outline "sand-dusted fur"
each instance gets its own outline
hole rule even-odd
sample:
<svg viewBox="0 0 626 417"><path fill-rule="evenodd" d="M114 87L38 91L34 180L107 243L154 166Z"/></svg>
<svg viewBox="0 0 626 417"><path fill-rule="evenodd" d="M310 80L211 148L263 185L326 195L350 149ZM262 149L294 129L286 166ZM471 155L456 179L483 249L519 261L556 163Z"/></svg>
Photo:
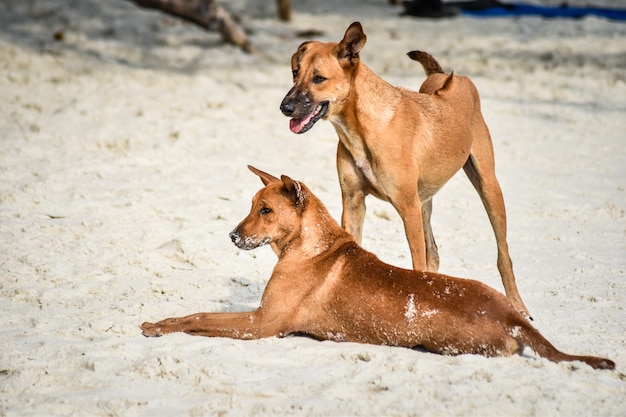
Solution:
<svg viewBox="0 0 626 417"><path fill-rule="evenodd" d="M482 199L495 234L498 252L497 263L506 293L516 307L524 314L528 313L517 288L508 248L505 205L495 172L493 148L490 135L481 113L479 95L474 85L467 77L445 74L437 61L425 52L414 51L408 55L423 64L427 77L419 92L394 87L379 77L360 61L359 53L365 44L366 37L359 22L350 25L339 43L304 42L293 55L291 62L294 84L281 103L281 111L290 118L290 129L297 134L310 130L319 119L326 119L332 123L339 137L337 164L343 207L341 223L360 243L365 212L365 197L371 194L392 204L402 219L415 270L438 271L439 255L431 227L432 196L462 167Z"/></svg>
<svg viewBox="0 0 626 417"><path fill-rule="evenodd" d="M346 341L406 347L420 347L432 352L452 355L469 353L490 356L506 356L521 352L527 345L540 355L552 361L582 361L595 368L613 369L616 365L608 359L588 356L572 356L559 351L534 329L503 294L477 281L450 277L436 273L402 269L383 263L374 255L361 248L352 235L340 227L321 202L305 185L286 176L279 179L250 166L266 185L254 196L250 213L230 234L232 240L238 247L248 250L269 244L279 259L268 282L258 310L238 313L200 313L178 318L170 318L154 323L143 323L141 327L145 336L158 336L173 332L183 332L194 335L251 339L276 336L305 335L322 340Z"/></svg>

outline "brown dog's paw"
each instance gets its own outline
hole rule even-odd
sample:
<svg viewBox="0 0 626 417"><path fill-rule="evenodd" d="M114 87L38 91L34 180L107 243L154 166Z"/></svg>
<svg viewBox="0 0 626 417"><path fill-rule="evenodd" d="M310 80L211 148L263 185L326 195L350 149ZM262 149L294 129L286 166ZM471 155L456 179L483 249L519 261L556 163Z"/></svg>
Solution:
<svg viewBox="0 0 626 417"><path fill-rule="evenodd" d="M146 337L158 337L162 336L161 327L157 324L150 323L148 322L144 322L140 327L142 330L142 334Z"/></svg>

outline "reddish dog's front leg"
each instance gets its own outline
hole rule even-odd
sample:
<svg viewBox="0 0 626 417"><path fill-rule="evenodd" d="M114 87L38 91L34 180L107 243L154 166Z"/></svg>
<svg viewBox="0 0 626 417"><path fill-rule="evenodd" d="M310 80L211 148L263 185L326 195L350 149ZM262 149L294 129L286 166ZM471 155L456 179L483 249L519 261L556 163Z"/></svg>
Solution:
<svg viewBox="0 0 626 417"><path fill-rule="evenodd" d="M206 336L211 337L225 337L237 339L255 339L273 336L279 336L280 331L264 324L257 317L256 312L245 312L241 313L199 313L177 318L170 318L154 323L145 322L140 326L144 336L151 337L157 337L167 333L182 332L192 335Z"/></svg>

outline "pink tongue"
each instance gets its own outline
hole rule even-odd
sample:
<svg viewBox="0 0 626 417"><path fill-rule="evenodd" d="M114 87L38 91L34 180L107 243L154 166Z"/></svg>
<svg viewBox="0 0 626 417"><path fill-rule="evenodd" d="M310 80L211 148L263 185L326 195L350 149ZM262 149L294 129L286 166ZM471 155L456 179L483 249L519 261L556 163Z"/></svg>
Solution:
<svg viewBox="0 0 626 417"><path fill-rule="evenodd" d="M316 112L312 112L312 113L304 117L299 119L295 118L290 119L290 130L294 133L299 133L302 129L311 119L315 113Z"/></svg>

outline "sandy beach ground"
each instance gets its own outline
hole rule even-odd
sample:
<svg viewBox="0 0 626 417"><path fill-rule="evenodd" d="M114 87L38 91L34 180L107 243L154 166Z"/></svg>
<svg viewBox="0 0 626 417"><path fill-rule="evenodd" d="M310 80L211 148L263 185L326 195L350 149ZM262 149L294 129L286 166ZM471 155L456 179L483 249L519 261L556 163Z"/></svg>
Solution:
<svg viewBox="0 0 626 417"><path fill-rule="evenodd" d="M383 0L294 1L294 21L288 24L277 21L273 2L243 1L221 2L240 15L261 55L251 56L220 42L219 36L121 0L7 0L0 5L0 416L624 416L626 409L626 24L593 17L577 20L526 18L422 20L403 17ZM605 356L617 361L617 371L595 371L580 363L550 363L528 351L521 357L489 359L477 356L446 357L399 348L316 341L297 337L251 341L201 338L180 334L154 339L142 337L138 324L201 311L239 311L255 309L276 259L268 246L248 253L235 248L227 234L247 214L252 196L262 185L245 165L303 180L326 204L336 219L342 207L335 166L336 135L328 122L320 122L306 135L292 135L278 105L291 84L289 56L304 39L295 36L300 30L322 30L318 39L338 42L348 24L360 20L369 38L361 59L390 83L417 89L424 78L421 67L404 56L411 49L429 50L447 70L472 77L481 94L484 114L493 136L498 174L507 205L511 254L520 291L541 332L565 352ZM440 249L442 273L477 279L501 290L493 234L479 198L461 172L435 197L433 227ZM411 263L400 220L391 205L369 199L363 245L391 264L408 267Z"/></svg>

